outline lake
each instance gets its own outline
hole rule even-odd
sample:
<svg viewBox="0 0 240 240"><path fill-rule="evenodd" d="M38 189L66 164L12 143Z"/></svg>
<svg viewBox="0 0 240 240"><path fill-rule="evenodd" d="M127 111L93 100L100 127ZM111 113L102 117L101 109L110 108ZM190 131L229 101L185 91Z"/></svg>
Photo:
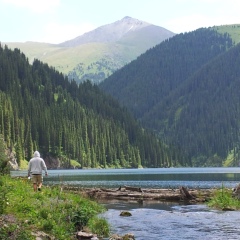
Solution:
<svg viewBox="0 0 240 240"><path fill-rule="evenodd" d="M222 184L226 187L234 187L240 180L240 168L160 168L154 169L99 169L77 170L49 170L49 176L44 178L44 183L48 185L61 184L66 184L85 187L99 187L118 188L116 187L127 185L145 188L177 188L180 186L185 186L189 188L217 188L222 186ZM27 176L27 171L14 171L10 173L14 176L20 175L23 176Z"/></svg>
<svg viewBox="0 0 240 240"><path fill-rule="evenodd" d="M108 220L114 233L118 233L122 235L126 233L132 232L138 240L158 239L161 240L202 239L207 240L216 239L220 240L231 239L240 239L240 231L239 227L240 217L239 211L223 212L208 208L206 205L187 205L182 203L152 202L153 201L140 203L128 201L104 201L100 202L108 209L102 216ZM98 187L117 188L124 185L133 186L144 188L176 188L183 186L190 188L221 188L223 186L230 188L235 187L240 181L240 168L163 168L159 169L99 169L77 170L49 170L49 176L44 178L44 185L50 185L63 184L87 187ZM10 173L13 176L27 176L27 171L15 171ZM132 217L120 217L119 215L122 210L126 210L132 213Z"/></svg>

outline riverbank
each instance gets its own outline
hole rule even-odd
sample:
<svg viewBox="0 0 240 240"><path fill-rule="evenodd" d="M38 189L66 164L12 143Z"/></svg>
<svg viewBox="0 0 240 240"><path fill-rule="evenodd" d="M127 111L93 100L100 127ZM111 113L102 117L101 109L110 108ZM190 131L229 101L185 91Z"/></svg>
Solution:
<svg viewBox="0 0 240 240"><path fill-rule="evenodd" d="M32 184L26 177L12 178L9 176L5 175L0 177L0 239L26 239L30 240L43 239L55 239L62 240L79 239L78 237L81 232L80 230L88 229L88 231L95 235L102 236L109 235L109 225L105 219L99 218L99 214L104 212L107 210L95 201L79 196L70 192L65 192L61 191L60 187L43 187L40 191L34 192Z"/></svg>
<svg viewBox="0 0 240 240"><path fill-rule="evenodd" d="M81 193L81 195L94 199L98 200L102 199L106 199L113 200L113 199L120 200L134 200L139 202L144 201L154 200L165 201L173 201L177 202L186 201L192 203L201 203L209 201L212 196L216 190L214 189L188 189L182 186L177 189L148 189L126 186L120 187L116 189L100 188L87 188L72 186L62 186L62 189L65 190L77 193Z"/></svg>

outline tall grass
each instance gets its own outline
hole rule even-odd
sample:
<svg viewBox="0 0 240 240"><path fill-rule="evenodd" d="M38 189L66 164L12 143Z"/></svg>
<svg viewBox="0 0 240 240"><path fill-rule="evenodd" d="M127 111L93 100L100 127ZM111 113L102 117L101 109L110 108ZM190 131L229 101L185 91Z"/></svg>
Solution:
<svg viewBox="0 0 240 240"><path fill-rule="evenodd" d="M222 184L222 188L215 191L214 195L208 204L211 208L212 207L223 210L239 210L240 208L240 201L236 198L232 196L232 190L225 188Z"/></svg>
<svg viewBox="0 0 240 240"><path fill-rule="evenodd" d="M106 210L103 207L95 202L80 196L80 195L62 191L60 187L43 187L42 192L34 192L31 182L24 178L13 179L8 176L1 176L0 181L0 239L13 239L8 237L13 234L14 239L35 239L32 234L42 231L60 240L75 239L75 232L87 226L92 232L102 236L109 236L109 227L107 222L103 219L97 218L98 214ZM6 216L12 216L13 214L15 221L10 223L4 224L2 219Z"/></svg>

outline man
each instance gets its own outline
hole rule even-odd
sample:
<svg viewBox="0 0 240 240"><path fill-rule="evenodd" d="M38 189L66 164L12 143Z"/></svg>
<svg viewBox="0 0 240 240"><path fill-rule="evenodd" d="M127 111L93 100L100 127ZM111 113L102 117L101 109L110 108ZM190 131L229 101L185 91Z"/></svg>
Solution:
<svg viewBox="0 0 240 240"><path fill-rule="evenodd" d="M48 174L46 165L44 161L40 156L40 154L37 150L36 152L35 150L33 158L29 161L28 168L28 177L30 177L30 173L32 175L32 179L34 191L36 192L37 190L40 191L41 191L43 177L42 176L42 171L45 171L45 176L49 175Z"/></svg>

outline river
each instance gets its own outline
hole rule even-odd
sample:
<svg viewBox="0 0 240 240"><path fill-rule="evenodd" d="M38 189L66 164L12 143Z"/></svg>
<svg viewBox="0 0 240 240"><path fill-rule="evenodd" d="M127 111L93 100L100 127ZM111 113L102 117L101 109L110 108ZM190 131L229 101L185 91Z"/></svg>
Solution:
<svg viewBox="0 0 240 240"><path fill-rule="evenodd" d="M105 202L101 202L108 210L102 216L108 220L114 233L118 233L121 235L132 232L137 240L145 240L152 239L167 240L196 239L213 240L240 239L240 230L238 225L240 221L240 216L239 211L230 211L224 212L208 208L206 205L188 205L179 203L157 202L144 202L140 204L136 202L126 201L109 201ZM160 169L102 169L80 170L49 170L49 176L44 178L44 185L65 184L86 187L103 187L114 188L125 185L146 188L176 188L183 186L190 188L220 188L223 186L230 188L235 187L240 181L240 168L164 168ZM132 213L132 217L120 217L119 215L122 210L126 210ZM11 172L12 176L26 176L26 171Z"/></svg>

